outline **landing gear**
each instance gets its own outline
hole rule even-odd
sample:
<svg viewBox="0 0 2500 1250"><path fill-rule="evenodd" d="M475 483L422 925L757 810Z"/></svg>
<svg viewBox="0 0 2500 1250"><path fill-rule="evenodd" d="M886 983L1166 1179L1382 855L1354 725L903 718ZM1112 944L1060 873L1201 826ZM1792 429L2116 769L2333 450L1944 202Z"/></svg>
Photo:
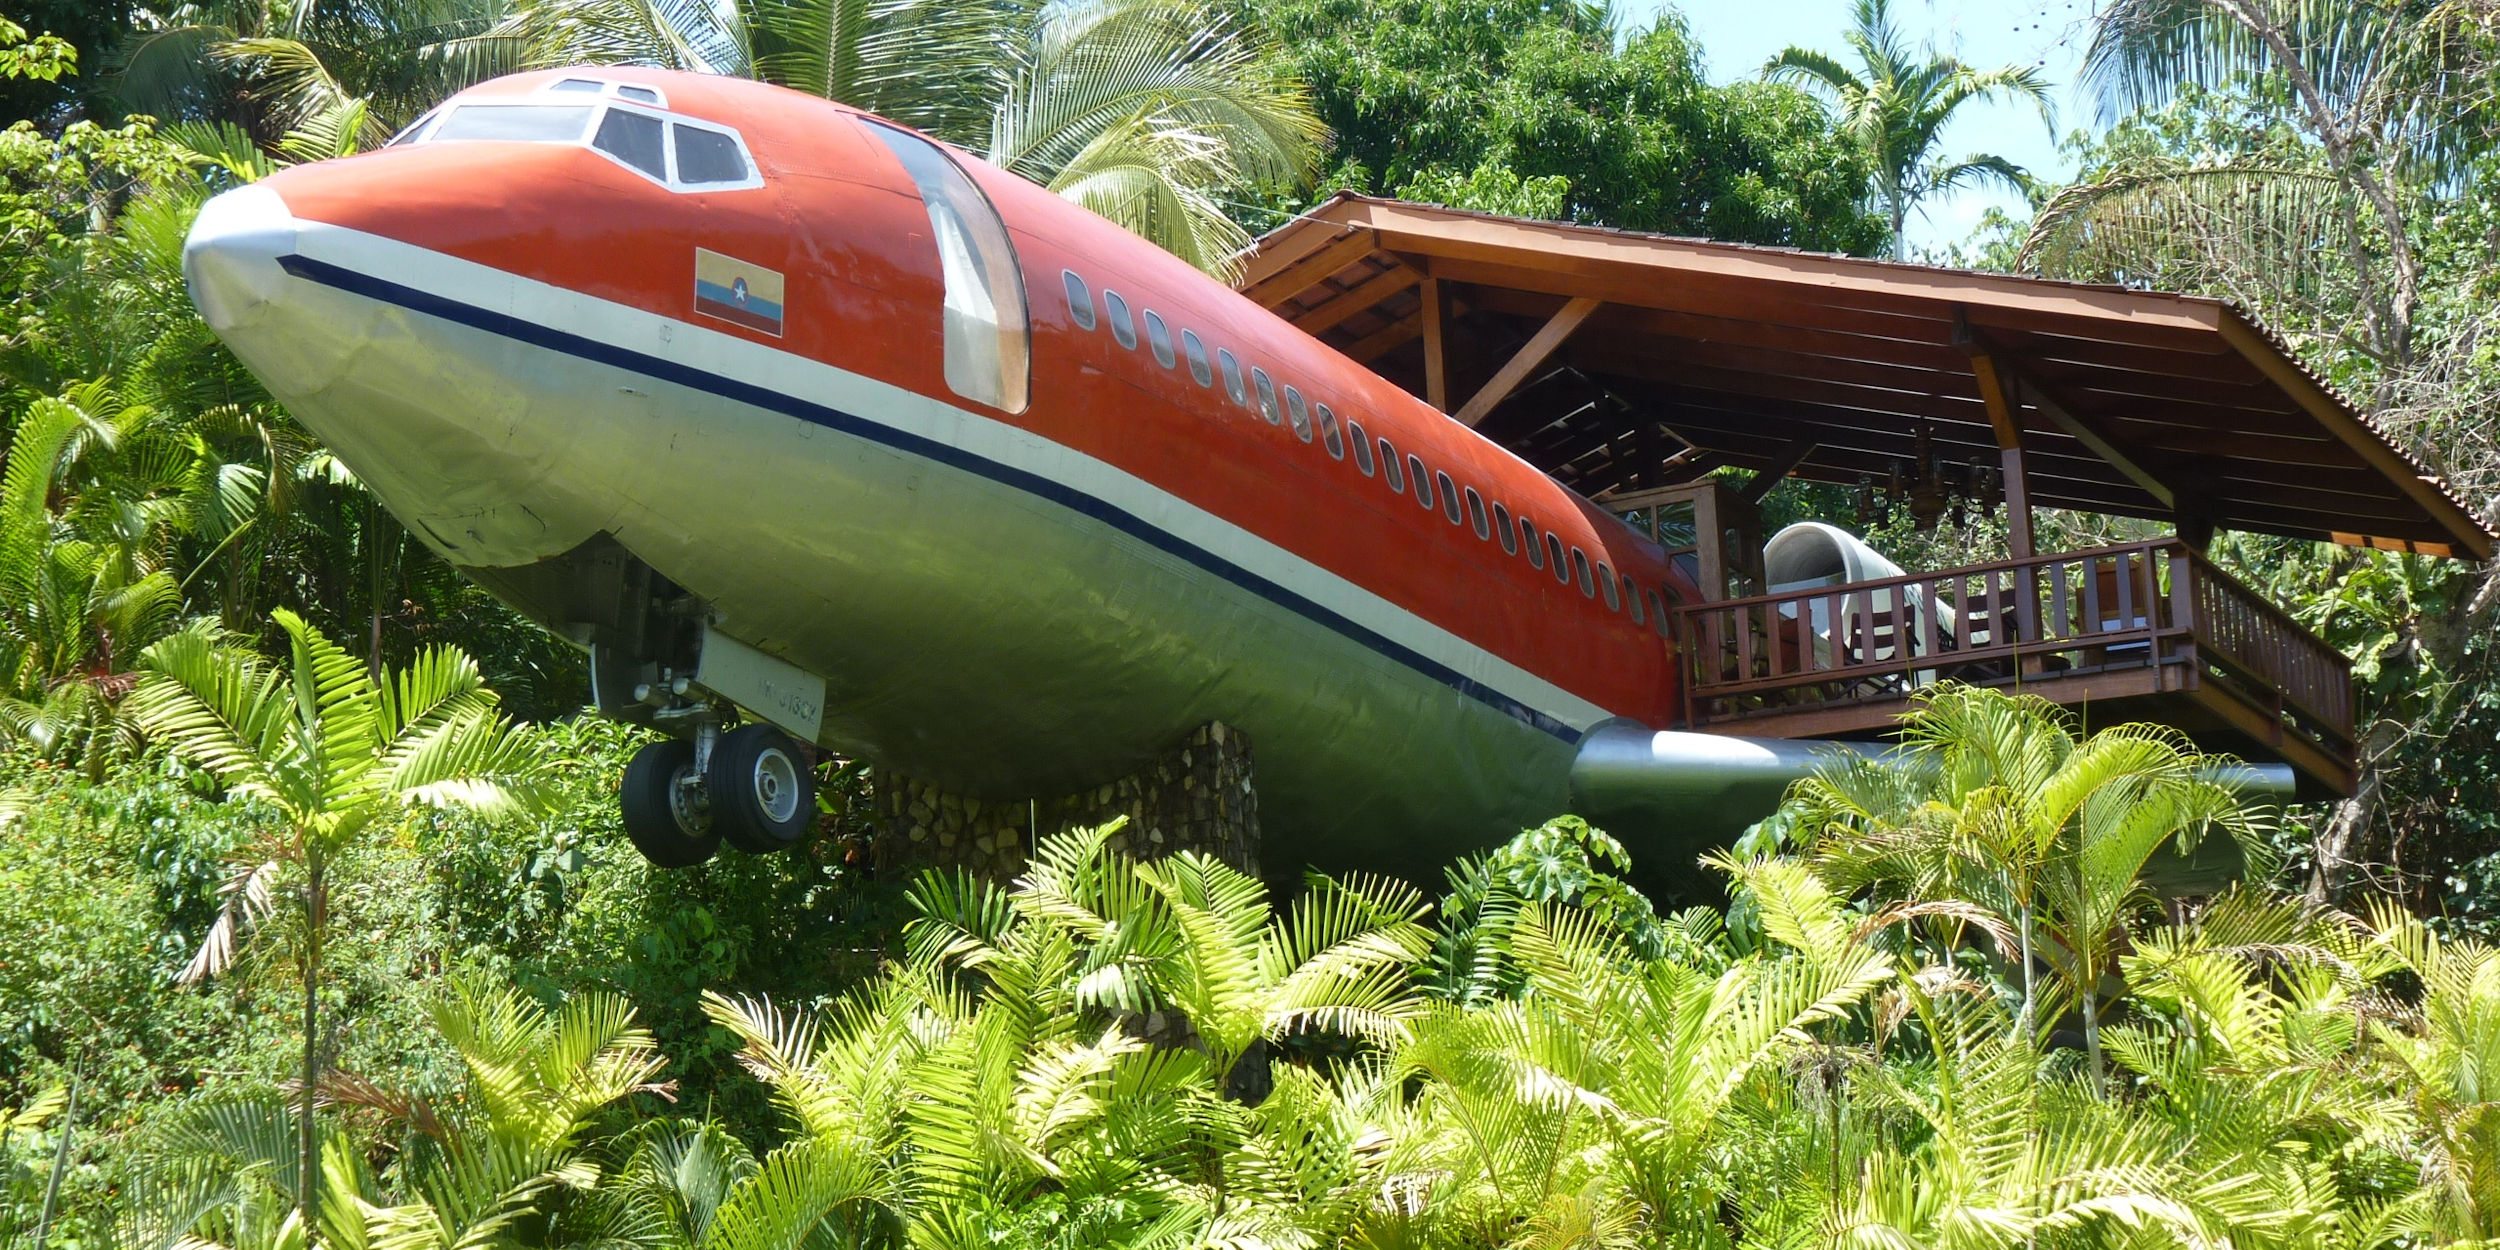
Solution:
<svg viewBox="0 0 2500 1250"><path fill-rule="evenodd" d="M815 815L813 769L807 752L788 735L769 725L751 724L724 733L708 721L698 726L695 741L669 740L642 747L629 764L620 793L624 827L635 847L654 866L666 869L688 868L710 859L723 841L751 855L789 850L805 838Z"/></svg>
<svg viewBox="0 0 2500 1250"><path fill-rule="evenodd" d="M768 724L749 724L722 735L711 752L705 779L711 798L714 821L722 836L735 848L754 854L768 854L792 848L805 837L815 817L814 776L809 757L790 736Z"/></svg>
<svg viewBox="0 0 2500 1250"><path fill-rule="evenodd" d="M712 858L722 838L714 826L708 798L695 768L695 744L677 739L649 744L636 753L626 770L620 794L624 829L634 846L653 866L669 870L691 867Z"/></svg>

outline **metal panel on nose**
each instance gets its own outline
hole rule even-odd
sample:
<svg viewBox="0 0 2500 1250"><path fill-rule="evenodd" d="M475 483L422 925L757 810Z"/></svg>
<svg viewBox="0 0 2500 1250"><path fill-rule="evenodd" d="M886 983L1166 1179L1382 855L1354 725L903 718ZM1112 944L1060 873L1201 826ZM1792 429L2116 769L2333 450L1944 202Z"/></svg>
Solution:
<svg viewBox="0 0 2500 1250"><path fill-rule="evenodd" d="M278 261L295 250L298 223L277 191L255 183L216 195L202 207L185 242L184 273L195 304L206 322L223 337L258 328L287 277Z"/></svg>

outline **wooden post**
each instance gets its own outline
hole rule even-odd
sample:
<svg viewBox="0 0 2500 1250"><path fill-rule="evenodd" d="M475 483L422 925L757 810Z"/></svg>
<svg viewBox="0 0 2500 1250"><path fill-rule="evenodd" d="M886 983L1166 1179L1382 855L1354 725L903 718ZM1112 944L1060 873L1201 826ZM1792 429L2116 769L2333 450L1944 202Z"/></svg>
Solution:
<svg viewBox="0 0 2500 1250"><path fill-rule="evenodd" d="M2020 435L2019 412L2011 392L2011 380L2001 372L1995 359L1983 351L1972 356L1972 367L2000 449L2010 553L2015 559L2029 559L2036 555L2024 455Z"/></svg>
<svg viewBox="0 0 2500 1250"><path fill-rule="evenodd" d="M1439 280L1427 273L1421 280L1419 293L1421 302L1425 398L1434 409L1447 413L1449 409L1449 385L1447 368L1445 295Z"/></svg>

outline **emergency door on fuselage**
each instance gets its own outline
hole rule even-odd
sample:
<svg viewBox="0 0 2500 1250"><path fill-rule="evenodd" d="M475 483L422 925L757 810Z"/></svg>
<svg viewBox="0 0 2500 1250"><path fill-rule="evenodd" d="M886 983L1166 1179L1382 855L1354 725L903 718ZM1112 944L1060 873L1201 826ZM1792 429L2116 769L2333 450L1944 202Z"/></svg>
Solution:
<svg viewBox="0 0 2500 1250"><path fill-rule="evenodd" d="M933 142L890 126L868 121L865 127L895 155L912 180L927 211L942 274L944 377L956 394L1011 413L1024 411L1029 399L1030 334L1024 285L1010 236L1000 215L961 168Z"/></svg>

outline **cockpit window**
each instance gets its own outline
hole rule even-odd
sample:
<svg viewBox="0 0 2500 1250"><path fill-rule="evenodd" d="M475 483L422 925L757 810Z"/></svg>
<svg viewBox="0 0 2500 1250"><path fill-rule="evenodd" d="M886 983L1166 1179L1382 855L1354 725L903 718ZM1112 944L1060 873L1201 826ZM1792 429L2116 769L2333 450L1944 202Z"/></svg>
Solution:
<svg viewBox="0 0 2500 1250"><path fill-rule="evenodd" d="M738 182L745 181L749 174L748 165L736 139L728 134L681 124L673 125L678 182L693 185Z"/></svg>
<svg viewBox="0 0 2500 1250"><path fill-rule="evenodd" d="M738 133L706 123L691 122L619 100L560 102L543 97L523 103L456 103L427 116L392 140L393 145L475 140L584 144L676 191L722 191L761 186L762 178ZM544 91L579 98L596 89L616 97L659 97L657 91L584 79L565 79Z"/></svg>
<svg viewBox="0 0 2500 1250"><path fill-rule="evenodd" d="M616 93L619 97L644 103L657 105L662 103L662 98L657 90L647 87L629 84L617 86Z"/></svg>
<svg viewBox="0 0 2500 1250"><path fill-rule="evenodd" d="M593 146L662 183L667 181L663 136L664 125L657 117L621 109L607 110L593 139Z"/></svg>
<svg viewBox="0 0 2500 1250"><path fill-rule="evenodd" d="M580 141L596 109L590 106L465 104L455 108L435 129L427 141L484 140L572 143Z"/></svg>
<svg viewBox="0 0 2500 1250"><path fill-rule="evenodd" d="M970 399L1010 412L1022 412L1028 400L1030 339L1024 288L1012 243L1001 217L963 170L929 140L872 122L866 128L894 153L924 199L938 253L943 284L944 375L951 390ZM686 177L680 148L680 178Z"/></svg>
<svg viewBox="0 0 2500 1250"><path fill-rule="evenodd" d="M550 90L560 92L584 92L596 94L603 91L606 84L597 80L578 78L567 78L556 83Z"/></svg>
<svg viewBox="0 0 2500 1250"><path fill-rule="evenodd" d="M442 110L438 109L428 112L406 127L391 139L385 146L398 146L421 142L439 117Z"/></svg>

